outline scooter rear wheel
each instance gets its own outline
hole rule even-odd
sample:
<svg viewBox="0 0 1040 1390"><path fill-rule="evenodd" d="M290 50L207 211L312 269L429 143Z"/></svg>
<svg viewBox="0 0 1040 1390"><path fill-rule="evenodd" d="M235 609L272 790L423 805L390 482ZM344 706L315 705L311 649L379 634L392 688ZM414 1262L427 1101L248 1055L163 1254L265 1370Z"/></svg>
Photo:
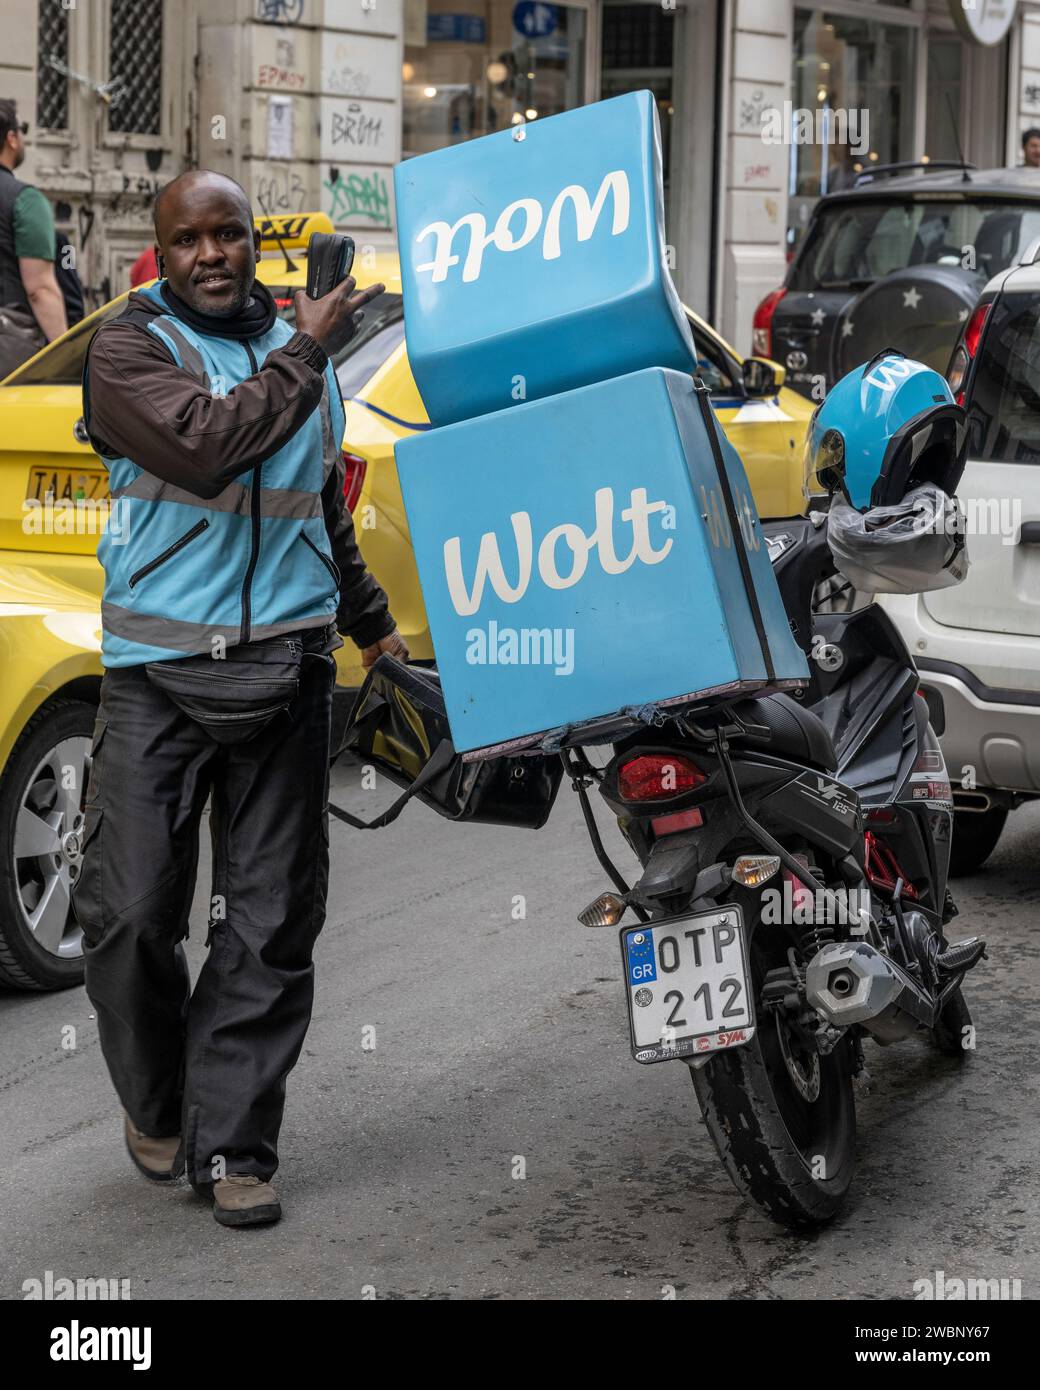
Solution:
<svg viewBox="0 0 1040 1390"><path fill-rule="evenodd" d="M791 1036L782 1037L785 1026L771 1011L758 1007L756 1033L750 1044L718 1054L701 1068L691 1068L691 1075L707 1128L735 1186L772 1220L794 1228L818 1227L832 1220L841 1209L854 1175L856 1131L850 1042L844 1038L829 1055L811 1054ZM778 928L756 924L751 934L752 977L758 998L766 970L784 963L790 942Z"/></svg>

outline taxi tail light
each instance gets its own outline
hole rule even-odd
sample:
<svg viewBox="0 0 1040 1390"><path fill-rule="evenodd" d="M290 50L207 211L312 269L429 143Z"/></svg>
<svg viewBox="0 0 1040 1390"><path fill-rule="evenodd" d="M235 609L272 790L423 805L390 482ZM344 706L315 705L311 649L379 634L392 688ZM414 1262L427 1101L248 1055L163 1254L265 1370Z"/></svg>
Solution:
<svg viewBox="0 0 1040 1390"><path fill-rule="evenodd" d="M359 499L365 479L367 468L367 460L346 450L341 450L345 468L345 475L343 493L348 510L353 513Z"/></svg>
<svg viewBox="0 0 1040 1390"><path fill-rule="evenodd" d="M618 774L618 788L621 799L627 802L658 801L682 795L700 786L707 781L707 774L686 757L673 753L642 754L621 765Z"/></svg>
<svg viewBox="0 0 1040 1390"><path fill-rule="evenodd" d="M772 334L772 323L776 308L786 293L786 288L782 287L767 294L757 307L753 316L752 337L752 350L754 355L772 358L773 353Z"/></svg>

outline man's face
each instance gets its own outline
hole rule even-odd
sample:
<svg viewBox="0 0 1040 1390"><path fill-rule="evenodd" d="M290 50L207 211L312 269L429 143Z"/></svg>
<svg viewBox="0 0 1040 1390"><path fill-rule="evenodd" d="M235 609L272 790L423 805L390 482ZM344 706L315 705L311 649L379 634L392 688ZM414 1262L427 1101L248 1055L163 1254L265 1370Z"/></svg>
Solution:
<svg viewBox="0 0 1040 1390"><path fill-rule="evenodd" d="M165 263L165 273L173 292L198 312L227 317L239 311L248 301L254 281L260 243L249 209L233 188L201 180L173 191L161 206L157 248Z"/></svg>
<svg viewBox="0 0 1040 1390"><path fill-rule="evenodd" d="M12 157L10 167L17 168L23 163L26 154L24 137L19 129L8 131L3 143L3 147L5 156Z"/></svg>
<svg viewBox="0 0 1040 1390"><path fill-rule="evenodd" d="M1024 161L1027 167L1040 167L1040 137L1033 136L1026 143L1024 149Z"/></svg>

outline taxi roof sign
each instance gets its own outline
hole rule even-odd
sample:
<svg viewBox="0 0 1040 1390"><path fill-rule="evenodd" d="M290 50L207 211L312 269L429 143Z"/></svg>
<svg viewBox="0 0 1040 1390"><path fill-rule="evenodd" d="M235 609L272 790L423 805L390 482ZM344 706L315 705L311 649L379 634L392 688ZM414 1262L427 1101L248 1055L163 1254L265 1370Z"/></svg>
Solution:
<svg viewBox="0 0 1040 1390"><path fill-rule="evenodd" d="M319 211L281 214L270 216L259 216L253 219L261 237L261 249L267 251L305 248L311 235L317 232L332 233L336 230L328 214Z"/></svg>

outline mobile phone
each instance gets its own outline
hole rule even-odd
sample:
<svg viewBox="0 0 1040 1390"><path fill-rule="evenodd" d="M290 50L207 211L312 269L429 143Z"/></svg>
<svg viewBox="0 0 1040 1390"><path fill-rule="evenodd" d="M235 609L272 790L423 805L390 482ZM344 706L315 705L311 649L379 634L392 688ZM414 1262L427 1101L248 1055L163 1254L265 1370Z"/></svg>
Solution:
<svg viewBox="0 0 1040 1390"><path fill-rule="evenodd" d="M355 254L355 244L353 238L345 234L314 232L309 238L306 294L313 299L318 299L329 293L350 274Z"/></svg>

